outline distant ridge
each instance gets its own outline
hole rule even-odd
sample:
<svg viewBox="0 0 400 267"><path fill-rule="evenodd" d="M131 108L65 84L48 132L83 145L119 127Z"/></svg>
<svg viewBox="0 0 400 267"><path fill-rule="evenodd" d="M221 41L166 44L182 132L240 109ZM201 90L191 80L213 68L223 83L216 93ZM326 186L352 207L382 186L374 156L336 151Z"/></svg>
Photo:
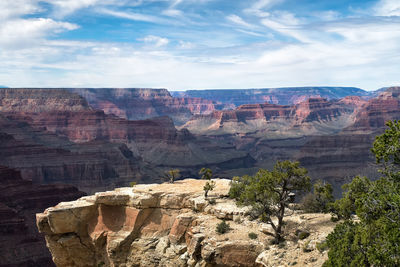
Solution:
<svg viewBox="0 0 400 267"><path fill-rule="evenodd" d="M284 105L289 105L298 103L310 97L321 97L329 99L327 100L338 99L348 96L358 96L367 98L374 96L374 92L369 92L359 88L353 87L283 87L281 88L271 88L249 89L214 89L202 90L172 91L171 94L175 97L197 97L212 100L222 104L232 104L235 106L239 106L245 104L259 104L267 102L268 103Z"/></svg>

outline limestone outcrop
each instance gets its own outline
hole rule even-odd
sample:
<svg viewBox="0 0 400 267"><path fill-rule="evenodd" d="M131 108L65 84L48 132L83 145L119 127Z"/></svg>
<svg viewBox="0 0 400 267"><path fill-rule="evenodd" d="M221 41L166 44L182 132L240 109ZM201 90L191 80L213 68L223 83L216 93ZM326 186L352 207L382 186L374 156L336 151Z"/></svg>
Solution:
<svg viewBox="0 0 400 267"><path fill-rule="evenodd" d="M315 243L323 240L334 226L325 215L292 215L288 217L287 230L288 240L283 247L268 244L268 238L263 232L270 230L269 226L257 221L250 221L247 217L248 208L236 206L234 202L226 197L229 189L230 180L216 179L216 189L209 194L209 199L204 198L203 187L206 181L187 179L170 184L158 184L138 185L128 188L121 188L84 197L72 202L63 202L37 215L37 226L40 232L45 234L47 244L57 266L270 266L271 262L283 264L281 259L287 257L288 265L297 260L306 266L319 266L326 258L326 253L322 254L315 250ZM302 255L302 244L307 241L298 241L293 232L300 228L311 233L310 240L314 240L313 247L307 255ZM231 230L224 234L217 234L215 228L223 220L229 221ZM257 234L255 239L248 238L251 231ZM277 257L269 251L285 255ZM318 220L319 224L306 224ZM320 232L320 227L324 232ZM287 251L292 253L293 257Z"/></svg>

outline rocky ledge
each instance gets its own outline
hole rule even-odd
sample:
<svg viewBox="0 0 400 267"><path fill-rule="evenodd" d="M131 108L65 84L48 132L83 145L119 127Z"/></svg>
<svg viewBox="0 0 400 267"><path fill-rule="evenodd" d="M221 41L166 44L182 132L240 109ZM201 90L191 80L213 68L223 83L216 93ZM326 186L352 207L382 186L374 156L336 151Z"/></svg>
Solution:
<svg viewBox="0 0 400 267"><path fill-rule="evenodd" d="M329 219L329 215L292 213L287 217L286 232L286 243L278 245L270 245L269 238L265 233L271 229L267 225L256 221L250 221L246 215L248 210L246 207L237 207L233 201L227 198L230 180L216 179L216 189L210 193L208 199L204 198L203 187L206 181L188 179L170 184L137 185L130 188L121 188L84 197L72 202L63 202L37 215L37 224L39 231L45 234L47 245L57 266L286 266L290 265L313 266L320 266L326 258L326 252L320 252L315 249L318 242L322 241L335 225ZM226 234L216 234L216 225L226 219L232 228ZM298 240L295 234L300 231L310 233L306 239ZM248 237L251 232L256 234L252 239Z"/></svg>

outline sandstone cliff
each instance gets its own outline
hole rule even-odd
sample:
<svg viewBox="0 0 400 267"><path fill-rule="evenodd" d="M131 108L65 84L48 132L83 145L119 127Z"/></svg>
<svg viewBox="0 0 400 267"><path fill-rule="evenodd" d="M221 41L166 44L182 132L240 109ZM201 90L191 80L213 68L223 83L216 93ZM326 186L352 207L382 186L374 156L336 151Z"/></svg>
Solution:
<svg viewBox="0 0 400 267"><path fill-rule="evenodd" d="M46 207L54 205L62 201L69 201L80 197L84 195L75 188L67 185L35 185L30 181L23 180L19 172L5 167L0 166L0 232L1 236L0 243L0 266L18 266L22 267L29 266L54 266L42 235L38 234L35 224L35 213L42 211Z"/></svg>
<svg viewBox="0 0 400 267"><path fill-rule="evenodd" d="M256 221L249 221L246 215L248 211L246 207L239 208L225 196L229 189L229 180L216 180L216 190L211 192L209 198L215 200L215 205L204 199L202 190L205 181L188 179L171 184L149 185L138 185L132 188L120 188L109 192L99 193L71 202L63 202L37 215L37 225L40 231L45 234L47 243L57 266L267 266L286 266L298 264L302 266L320 266L327 257L326 252L319 252L315 249L317 242L322 242L326 236L334 228L334 223L330 222L329 215L295 213L288 217L285 231L287 240L284 246L268 245L268 238L263 232L270 231L269 226ZM218 235L215 231L216 225L223 219L229 221L231 229L227 234ZM308 231L312 234L307 239L299 240L295 235L296 230ZM248 235L251 231L257 234L257 239L250 239Z"/></svg>
<svg viewBox="0 0 400 267"><path fill-rule="evenodd" d="M88 101L90 105L96 109L102 110L107 114L113 114L119 117L131 120L141 120L154 117L167 116L171 117L176 125L180 125L186 122L193 114L207 114L215 110L213 101L200 98L186 97L172 97L167 89L151 89L129 88L101 88L97 89L81 88L76 89L68 89L69 91L77 93L82 96Z"/></svg>
<svg viewBox="0 0 400 267"><path fill-rule="evenodd" d="M240 134L255 134L269 139L287 137L298 137L307 135L336 133L353 123L353 117L356 110L357 106L344 101L329 101L323 98L310 98L295 105L257 104L251 104L243 105L234 110L220 111L215 111L208 115L199 115L195 116L182 127L185 128L196 134L213 135Z"/></svg>
<svg viewBox="0 0 400 267"><path fill-rule="evenodd" d="M180 168L184 176L195 176L199 169L206 165L215 169L226 169L235 166L250 167L254 161L247 152L239 151L232 145L194 136L187 130L177 130L169 117L161 117L144 120L131 121L90 108L82 97L64 90L14 89L1 89L0 133L4 133L4 142L0 144L0 164L13 167L22 171L22 176L37 183L49 183L60 182L72 184L87 192L92 192L125 185L132 181L149 182L159 181L163 171L172 168ZM156 93L147 90L140 92L139 97L153 99ZM32 102L35 108L30 109L26 102ZM125 95L126 90L122 90L120 94Z"/></svg>
<svg viewBox="0 0 400 267"><path fill-rule="evenodd" d="M235 89L213 90L191 90L180 92L172 92L172 95L176 97L198 97L215 101L216 106L220 105L222 110L226 106L233 108L246 104L258 104L265 103L284 105L290 105L297 104L309 98L323 97L329 100L341 98L354 95L367 97L374 96L374 92L367 92L361 89L352 87L289 87L285 88L274 88L252 89Z"/></svg>

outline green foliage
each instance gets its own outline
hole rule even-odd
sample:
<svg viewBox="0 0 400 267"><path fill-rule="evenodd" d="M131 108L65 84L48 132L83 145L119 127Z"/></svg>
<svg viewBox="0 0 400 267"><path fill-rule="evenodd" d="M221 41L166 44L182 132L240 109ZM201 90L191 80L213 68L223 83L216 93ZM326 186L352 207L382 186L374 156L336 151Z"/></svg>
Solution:
<svg viewBox="0 0 400 267"><path fill-rule="evenodd" d="M241 195L245 189L251 182L251 176L246 175L242 177L235 176L230 183L229 197L236 200L239 200Z"/></svg>
<svg viewBox="0 0 400 267"><path fill-rule="evenodd" d="M216 199L214 198L210 198L209 200L208 198L208 203L211 205L215 205L216 203Z"/></svg>
<svg viewBox="0 0 400 267"><path fill-rule="evenodd" d="M302 247L302 251L306 253L310 252L312 251L309 246L309 245L311 241L312 240L309 240L305 242Z"/></svg>
<svg viewBox="0 0 400 267"><path fill-rule="evenodd" d="M350 219L352 214L355 214L357 206L356 200L357 201L359 200L368 193L371 185L371 181L365 177L356 176L352 181L352 182L343 186L343 197L340 199L335 201L332 207L332 212L336 215L338 219Z"/></svg>
<svg viewBox="0 0 400 267"><path fill-rule="evenodd" d="M326 213L329 212L334 201L333 193L333 189L331 184L318 180L314 185L313 193L308 194L302 199L302 203L301 205L303 210L307 212L322 212Z"/></svg>
<svg viewBox="0 0 400 267"><path fill-rule="evenodd" d="M307 170L300 167L299 162L284 161L282 162L278 161L275 165L272 171L261 169L253 176L245 176L241 178L236 178L232 181L230 193L231 197L236 199L239 204L251 206L251 214L272 226L274 233L275 241L279 242L283 239L282 234L283 219L285 214L285 209L289 206L290 200L290 193L297 191L309 190L310 186L310 179L307 175ZM277 222L272 219L277 218Z"/></svg>
<svg viewBox="0 0 400 267"><path fill-rule="evenodd" d="M231 229L229 224L224 220L222 222L218 224L216 228L216 232L219 234L224 234L226 233Z"/></svg>
<svg viewBox="0 0 400 267"><path fill-rule="evenodd" d="M205 198L209 197L208 196L209 191L210 191L214 190L216 185L215 181L214 181L210 180L212 181L207 181L203 188L203 189L205 193Z"/></svg>
<svg viewBox="0 0 400 267"><path fill-rule="evenodd" d="M296 233L297 237L301 240L305 239L310 236L310 233L305 231L297 230Z"/></svg>
<svg viewBox="0 0 400 267"><path fill-rule="evenodd" d="M328 253L328 260L324 263L323 267L350 266L370 266L365 249L362 243L363 235L363 231L362 226L358 223L354 223L350 221L347 221L336 226L333 232L328 235L327 240L327 244L330 249Z"/></svg>
<svg viewBox="0 0 400 267"><path fill-rule="evenodd" d="M385 176L391 178L389 179L400 181L400 121L396 120L392 121L388 121L386 124L388 127L382 135L376 137L375 141L371 150L375 155L377 163L383 165L383 169L379 170L386 175Z"/></svg>
<svg viewBox="0 0 400 267"><path fill-rule="evenodd" d="M132 187L136 186L137 184L137 182L133 182L135 181L131 182L128 184Z"/></svg>
<svg viewBox="0 0 400 267"><path fill-rule="evenodd" d="M164 180L168 181L170 183L174 183L174 182L178 177L179 179L180 174L180 170L178 169L172 169L170 170L165 172L164 175Z"/></svg>
<svg viewBox="0 0 400 267"><path fill-rule="evenodd" d="M316 243L316 247L319 252L321 253L328 249L328 243L325 241L321 242Z"/></svg>
<svg viewBox="0 0 400 267"><path fill-rule="evenodd" d="M199 175L201 175L201 178L207 180L208 180L204 186L203 189L205 193L205 198L207 198L209 191L210 191L214 190L216 185L215 181L211 181L213 174L211 169L207 168L203 168L199 171Z"/></svg>
<svg viewBox="0 0 400 267"><path fill-rule="evenodd" d="M335 229L327 238L327 243L330 249L328 254L329 259L323 266L400 266L400 230L399 226L400 220L400 181L399 179L400 155L399 151L400 123L397 121L387 123L389 129L383 134L377 137L372 150L375 154L378 163L383 163L384 167L381 171L385 175L376 181L371 181L364 177L357 177L349 184L344 187L345 191L341 200L335 202L335 211L337 216L347 220L342 223L338 224ZM349 219L354 212L359 219L355 223Z"/></svg>
<svg viewBox="0 0 400 267"><path fill-rule="evenodd" d="M211 169L207 168L203 168L199 171L199 175L201 175L201 179L210 180L212 179L213 174Z"/></svg>
<svg viewBox="0 0 400 267"><path fill-rule="evenodd" d="M255 240L253 239L257 239L258 235L256 233L252 232L251 231L248 235L249 238Z"/></svg>

